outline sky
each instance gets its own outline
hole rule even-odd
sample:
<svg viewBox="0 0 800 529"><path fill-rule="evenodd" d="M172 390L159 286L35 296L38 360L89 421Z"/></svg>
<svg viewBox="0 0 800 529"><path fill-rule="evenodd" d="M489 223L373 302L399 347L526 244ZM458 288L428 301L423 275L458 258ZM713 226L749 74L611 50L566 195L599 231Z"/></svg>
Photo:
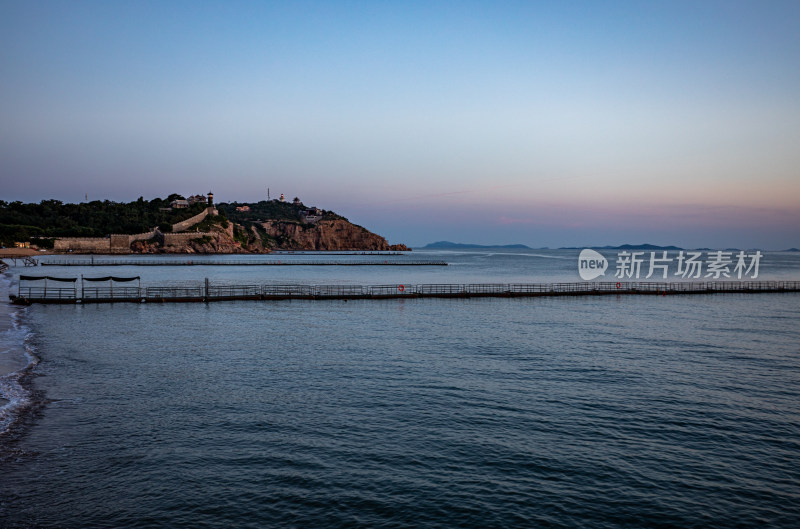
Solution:
<svg viewBox="0 0 800 529"><path fill-rule="evenodd" d="M101 199L121 201L212 192L218 202L252 202L281 195L334 211L396 243L420 246L437 240L554 247L646 243L691 247L783 249L800 245L800 1L543 2L530 1L313 1L0 1L0 200L34 202L53 198L67 202Z"/></svg>

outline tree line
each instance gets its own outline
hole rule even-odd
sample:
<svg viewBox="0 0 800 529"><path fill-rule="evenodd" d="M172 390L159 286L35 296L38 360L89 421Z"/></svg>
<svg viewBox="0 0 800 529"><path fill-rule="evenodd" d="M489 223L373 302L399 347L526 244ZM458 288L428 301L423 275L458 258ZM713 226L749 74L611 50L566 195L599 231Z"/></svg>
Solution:
<svg viewBox="0 0 800 529"><path fill-rule="evenodd" d="M148 201L141 197L136 201L125 203L106 200L77 203L64 203L58 200L44 200L38 203L9 202L0 200L0 242L4 246L11 246L15 242L29 241L40 246L49 246L46 240L56 237L102 237L112 233L127 234L143 233L157 227L163 231L171 231L171 225L200 213L207 205L203 203L198 203L184 209L169 210L171 201L184 198L177 194L173 194L165 199L157 198Z"/></svg>

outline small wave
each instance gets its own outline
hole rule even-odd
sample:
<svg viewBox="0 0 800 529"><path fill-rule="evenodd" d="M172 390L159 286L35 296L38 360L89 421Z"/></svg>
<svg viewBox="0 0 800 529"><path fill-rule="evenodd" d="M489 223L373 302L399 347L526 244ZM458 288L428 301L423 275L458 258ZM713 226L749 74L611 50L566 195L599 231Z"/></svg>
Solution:
<svg viewBox="0 0 800 529"><path fill-rule="evenodd" d="M24 387L22 381L25 376L30 374L30 370L36 364L29 364L26 368L0 377L0 397L5 402L0 408L0 436L6 435L24 410L29 409L32 401L32 395L30 390Z"/></svg>
<svg viewBox="0 0 800 529"><path fill-rule="evenodd" d="M34 369L39 364L39 359L31 342L33 335L30 328L23 323L23 314L26 309L21 307L8 306L7 311L0 311L0 318L7 318L6 322L0 322L0 326L8 327L0 333L0 349L3 355L9 355L6 359L11 369L20 365L19 369L9 372L0 372L0 437L6 437L26 412L34 407L33 393L29 380ZM0 293L7 291L9 282L4 276L0 285ZM17 360L10 355L18 355Z"/></svg>
<svg viewBox="0 0 800 529"><path fill-rule="evenodd" d="M0 440L12 433L15 427L26 414L37 407L33 392L29 386L29 380L39 360L29 363L25 368L0 377L0 394L3 404L0 408Z"/></svg>

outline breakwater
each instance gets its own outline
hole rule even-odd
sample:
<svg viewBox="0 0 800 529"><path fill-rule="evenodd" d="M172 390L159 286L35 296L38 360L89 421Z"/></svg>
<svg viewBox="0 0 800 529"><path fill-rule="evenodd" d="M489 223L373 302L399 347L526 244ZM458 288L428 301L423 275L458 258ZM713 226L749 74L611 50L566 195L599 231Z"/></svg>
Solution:
<svg viewBox="0 0 800 529"><path fill-rule="evenodd" d="M204 283L149 286L122 286L115 284L116 278L100 278L109 285L95 286L98 278L42 278L20 281L17 294L11 296L12 302L20 304L43 303L176 302L201 302L243 300L290 300L295 299L318 300L433 298L578 296L613 295L681 295L727 293L777 293L800 292L800 281L724 281L702 282L624 282L443 284L325 285L278 284L212 284L207 278ZM138 278L118 279L127 282ZM91 281L89 287L83 281Z"/></svg>
<svg viewBox="0 0 800 529"><path fill-rule="evenodd" d="M85 267L94 266L447 266L448 262L423 260L407 261L394 260L338 261L267 260L251 261L243 260L237 261L181 259L159 259L155 260L125 259L90 259L76 260L70 259L68 260L50 260L41 262L41 266L81 266Z"/></svg>

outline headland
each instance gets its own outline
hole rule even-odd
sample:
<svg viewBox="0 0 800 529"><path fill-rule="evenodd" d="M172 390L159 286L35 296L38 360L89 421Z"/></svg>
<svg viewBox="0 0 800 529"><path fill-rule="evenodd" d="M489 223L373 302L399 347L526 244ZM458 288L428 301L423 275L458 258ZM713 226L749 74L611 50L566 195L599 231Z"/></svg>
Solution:
<svg viewBox="0 0 800 529"><path fill-rule="evenodd" d="M305 205L297 198L290 202L276 199L250 203L213 203L213 193L186 197L176 194L147 201L142 198L130 203L119 203L106 200L70 204L48 199L37 204L9 203L0 201L0 240L7 251L35 253L40 250L62 253L111 254L155 254L159 253L202 254L268 253L274 250L297 251L410 251L404 244L390 245L385 238L351 222L335 212Z"/></svg>

